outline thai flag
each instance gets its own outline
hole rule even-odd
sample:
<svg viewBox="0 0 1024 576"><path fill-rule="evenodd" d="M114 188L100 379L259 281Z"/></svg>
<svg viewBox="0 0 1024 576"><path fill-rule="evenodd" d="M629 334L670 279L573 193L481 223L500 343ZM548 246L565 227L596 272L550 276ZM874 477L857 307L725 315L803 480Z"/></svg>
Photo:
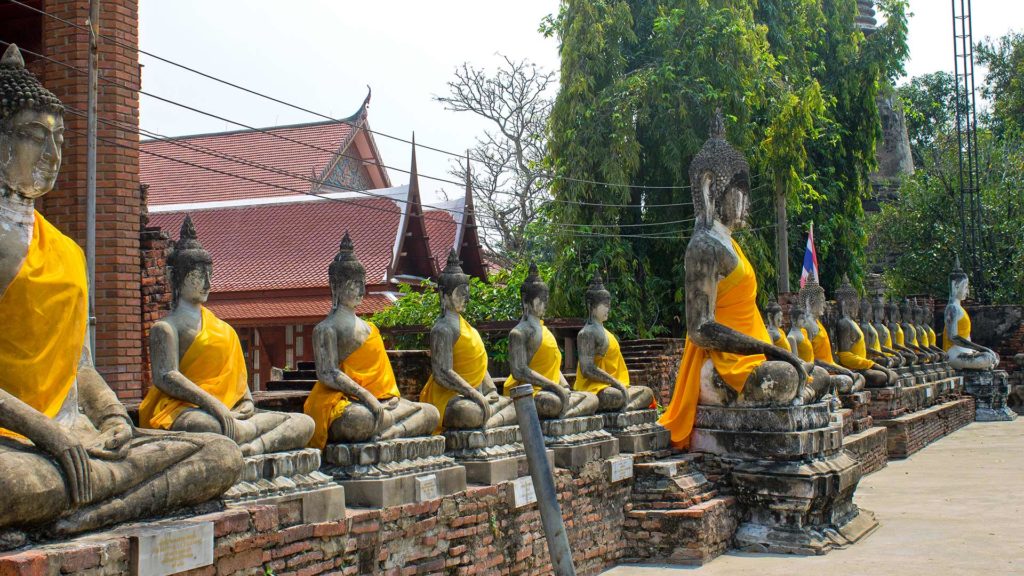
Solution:
<svg viewBox="0 0 1024 576"><path fill-rule="evenodd" d="M818 262L814 242L813 221L810 228L805 252L800 280L800 287L803 288L809 278L813 278L814 282L819 282L819 271Z"/></svg>

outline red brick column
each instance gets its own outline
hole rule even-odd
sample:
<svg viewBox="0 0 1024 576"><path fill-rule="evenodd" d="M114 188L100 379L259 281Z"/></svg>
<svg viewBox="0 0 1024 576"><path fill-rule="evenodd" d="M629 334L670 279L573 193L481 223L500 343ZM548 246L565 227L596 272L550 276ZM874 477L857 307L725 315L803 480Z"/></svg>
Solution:
<svg viewBox="0 0 1024 576"><path fill-rule="evenodd" d="M98 370L122 399L141 398L142 351L140 271L140 216L142 205L138 178L138 122L140 74L137 49L138 13L137 0L102 0L100 16L100 32L135 48L123 48L101 39L99 46L99 96L97 108L100 120L122 123L128 130L98 123L96 285L91 288L96 295L97 343L93 353ZM86 227L86 120L69 110L65 115L66 134L61 175L54 190L37 207L56 226L84 246ZM87 66L89 40L87 33L45 16L42 20L42 51L46 56L85 70ZM87 107L87 75L48 61L43 67L43 83L71 109L84 112ZM42 10L83 26L89 9L87 0L43 0ZM126 88L109 85L104 79L111 80Z"/></svg>

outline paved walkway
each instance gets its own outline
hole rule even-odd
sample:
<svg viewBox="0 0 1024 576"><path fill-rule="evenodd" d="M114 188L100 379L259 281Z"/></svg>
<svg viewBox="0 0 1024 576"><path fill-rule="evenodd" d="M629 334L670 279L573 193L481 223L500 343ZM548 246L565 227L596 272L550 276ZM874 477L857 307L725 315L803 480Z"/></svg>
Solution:
<svg viewBox="0 0 1024 576"><path fill-rule="evenodd" d="M661 565L623 565L603 573L607 576L679 576L690 573L706 576L898 575L902 576L993 575L1024 574L1024 417L1008 423L974 423L931 445L906 460L889 462L887 467L861 481L855 500L861 507L873 511L881 526L870 536L850 548L815 557L729 553L700 568L684 568Z"/></svg>

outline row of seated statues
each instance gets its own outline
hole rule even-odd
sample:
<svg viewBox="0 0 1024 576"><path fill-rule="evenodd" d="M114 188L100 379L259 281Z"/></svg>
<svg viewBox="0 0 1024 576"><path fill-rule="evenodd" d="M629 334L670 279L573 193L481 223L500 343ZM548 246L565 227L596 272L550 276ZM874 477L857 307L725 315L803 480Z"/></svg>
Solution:
<svg viewBox="0 0 1024 576"><path fill-rule="evenodd" d="M210 293L213 262L187 216L170 258L173 309L150 330L151 387L140 406L138 427L92 364L88 334L88 290L83 250L35 210L34 201L52 190L61 164L63 105L26 70L17 46L11 45L0 61L0 323L0 502L0 528L43 525L54 535L69 534L194 505L221 496L241 475L245 457L330 445L426 436L448 430L476 430L513 425L517 416L508 392L518 383L532 384L537 412L545 421L647 409L655 404L651 389L632 385L616 337L604 327L613 298L596 275L585 293L589 316L578 336L579 365L571 388L562 373L562 356L552 332L543 324L550 291L533 266L521 288L522 318L509 334L510 375L500 395L489 372L483 339L462 315L472 294L453 250L438 283L442 310L430 332L432 374L417 401L402 398L378 328L355 313L365 293L365 273L347 233L328 269L333 307L312 334L317 380L300 414L257 409L249 390L244 356L236 332L204 305ZM685 447L697 404L759 406L811 404L836 394L893 381L892 368L942 356L920 310L909 305L903 316L890 305L886 324L879 303L856 306L856 292L842 292L837 361L823 325L824 291L814 284L806 286L791 313L792 329L783 336L780 311L770 307L767 327L756 305L757 275L731 233L744 225L749 201L747 161L725 141L721 118L691 167L698 223L685 256L687 338L675 394L661 421L677 446ZM994 365L998 358L970 341L968 317L959 302L966 294L966 276L956 276L946 324L957 329L943 338L949 359L969 367Z"/></svg>

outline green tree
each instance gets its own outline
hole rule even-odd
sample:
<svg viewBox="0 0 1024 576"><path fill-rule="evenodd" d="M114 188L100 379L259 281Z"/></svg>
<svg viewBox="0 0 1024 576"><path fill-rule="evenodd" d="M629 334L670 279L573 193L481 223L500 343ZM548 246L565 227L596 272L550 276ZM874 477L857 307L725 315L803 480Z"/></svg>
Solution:
<svg viewBox="0 0 1024 576"><path fill-rule="evenodd" d="M727 112L729 141L746 152L753 168L752 230L745 235L744 247L758 269L763 293L774 292L773 209L777 195L788 201L790 261L799 261L805 224L814 216L826 285L835 285L843 271L859 278L866 244L860 201L870 192L867 177L874 165L874 145L880 134L875 98L880 86L898 74L906 54L904 1L883 1L888 24L867 38L857 29L855 0L565 0L557 17L550 18L543 29L561 40L561 88L551 112L548 163L553 175L551 215L561 235L557 243L553 304L558 315L581 315L581 289L596 267L605 274L630 335L647 335L683 316L683 254L692 226L692 199L688 178L689 161L707 136L707 119L716 106Z"/></svg>

